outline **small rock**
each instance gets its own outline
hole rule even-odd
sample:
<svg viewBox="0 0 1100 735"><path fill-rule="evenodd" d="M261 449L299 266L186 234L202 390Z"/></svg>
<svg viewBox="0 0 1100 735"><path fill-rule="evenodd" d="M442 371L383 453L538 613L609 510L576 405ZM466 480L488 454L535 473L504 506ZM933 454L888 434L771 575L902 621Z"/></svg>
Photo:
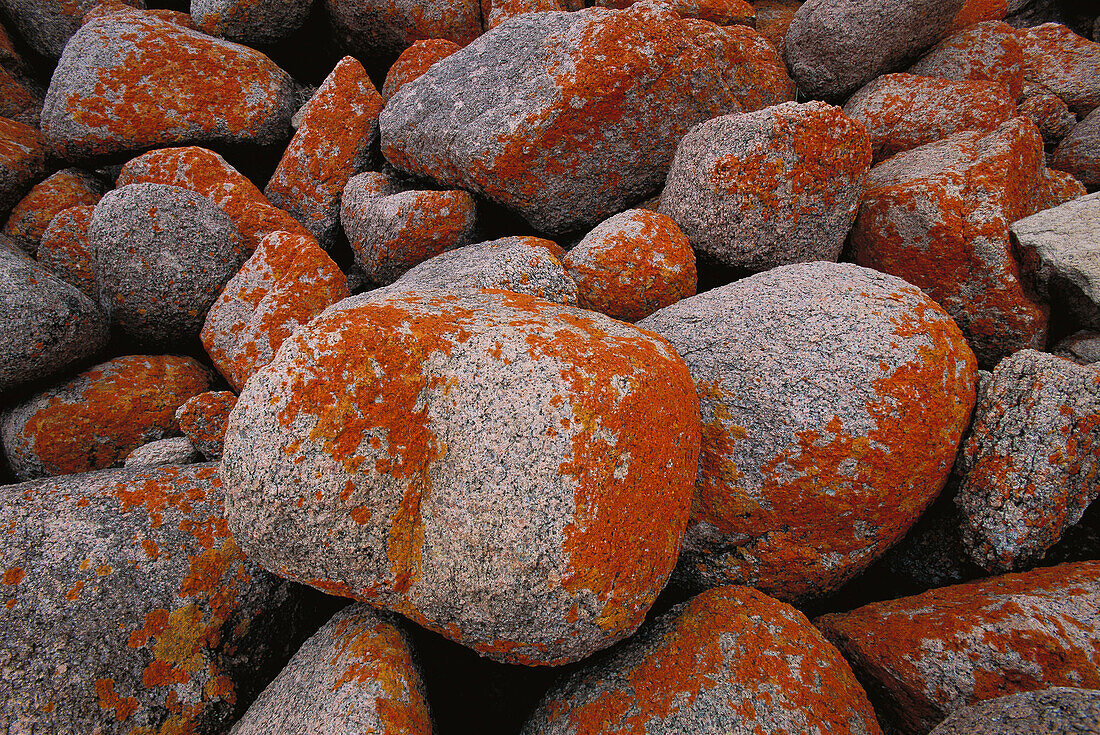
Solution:
<svg viewBox="0 0 1100 735"><path fill-rule="evenodd" d="M984 701L957 711L937 726L929 735L1090 735L1100 729L1100 690L1066 687L1053 687L1036 691L1029 691Z"/></svg>
<svg viewBox="0 0 1100 735"><path fill-rule="evenodd" d="M1065 136L1055 151L1051 164L1052 167L1070 173L1090 191L1094 191L1100 188L1100 112L1094 111L1083 120L1075 125Z"/></svg>
<svg viewBox="0 0 1100 735"><path fill-rule="evenodd" d="M1082 330L1059 342L1052 350L1053 354L1073 361L1079 364L1086 365L1100 362L1100 333Z"/></svg>
<svg viewBox="0 0 1100 735"><path fill-rule="evenodd" d="M233 392L224 391L199 393L186 401L175 411L175 418L181 431L198 451L208 460L221 459L223 442L229 416L238 398Z"/></svg>
<svg viewBox="0 0 1100 735"><path fill-rule="evenodd" d="M1024 86L1024 91L1018 106L1018 114L1030 118L1040 130L1046 144L1058 143L1070 132L1077 123L1077 118L1063 100L1045 88L1028 82Z"/></svg>
<svg viewBox="0 0 1100 735"><path fill-rule="evenodd" d="M1023 45L1014 29L1006 23L995 21L981 23L953 34L939 43L908 69L910 74L962 81L991 81L1005 84L1012 99L1018 99L1022 92L1025 78Z"/></svg>
<svg viewBox="0 0 1100 735"><path fill-rule="evenodd" d="M84 205L67 208L56 215L43 233L38 247L37 258L39 264L63 280L77 288L91 300L97 301L99 296L94 270L94 255L87 237L87 233L94 207Z"/></svg>
<svg viewBox="0 0 1100 735"><path fill-rule="evenodd" d="M305 23L313 4L312 0L267 0L260 2L253 0L190 0L190 14L198 27L206 33L250 45L269 45L288 38Z"/></svg>
<svg viewBox="0 0 1100 735"><path fill-rule="evenodd" d="M0 117L0 217L5 217L30 189L34 183L46 174L46 149L44 140L38 130L27 125Z"/></svg>
<svg viewBox="0 0 1100 735"><path fill-rule="evenodd" d="M134 469L185 465L203 461L203 456L193 445L190 439L185 436L166 438L144 444L131 452L124 461L124 467L128 469Z"/></svg>
<svg viewBox="0 0 1100 735"><path fill-rule="evenodd" d="M73 206L96 204L109 187L98 177L81 169L69 168L55 173L33 187L27 195L13 208L3 229L5 235L19 242L28 253L35 254L43 234L54 217L63 210Z"/></svg>
<svg viewBox="0 0 1100 735"><path fill-rule="evenodd" d="M388 102L403 85L423 75L432 65L458 51L461 47L452 41L441 39L418 40L403 51L387 72L381 95L383 102Z"/></svg>
<svg viewBox="0 0 1100 735"><path fill-rule="evenodd" d="M482 24L480 0L325 0L326 5L339 45L353 55L364 57L380 56L394 58L410 44L418 40L445 39L465 47L482 33Z"/></svg>
<svg viewBox="0 0 1100 735"><path fill-rule="evenodd" d="M1100 44L1085 39L1060 23L1047 23L1034 27L1017 30L1017 35L1023 47L1025 76L1027 80L1045 87L1061 98L1077 115L1084 117L1100 105Z"/></svg>

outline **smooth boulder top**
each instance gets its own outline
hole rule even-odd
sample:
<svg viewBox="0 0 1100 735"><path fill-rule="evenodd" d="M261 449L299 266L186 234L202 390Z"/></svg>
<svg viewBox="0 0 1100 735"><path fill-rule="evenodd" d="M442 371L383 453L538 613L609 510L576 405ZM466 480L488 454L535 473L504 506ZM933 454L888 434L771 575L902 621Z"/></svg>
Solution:
<svg viewBox="0 0 1100 735"><path fill-rule="evenodd" d="M234 536L253 560L284 576L400 613L493 659L530 664L573 662L635 631L674 567L689 509L697 462L699 422L693 386L680 358L661 338L598 314L503 291L484 291L363 294L335 305L287 340L272 363L250 379L229 419L220 471L230 491L229 517Z"/></svg>

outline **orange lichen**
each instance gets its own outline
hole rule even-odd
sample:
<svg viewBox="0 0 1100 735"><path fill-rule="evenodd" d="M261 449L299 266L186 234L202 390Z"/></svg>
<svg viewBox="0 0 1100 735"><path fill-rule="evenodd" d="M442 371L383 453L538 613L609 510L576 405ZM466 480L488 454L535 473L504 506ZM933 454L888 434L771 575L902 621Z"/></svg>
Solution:
<svg viewBox="0 0 1100 735"><path fill-rule="evenodd" d="M11 586L17 585L21 583L25 577L25 571L20 567L11 567L3 574L2 582L4 585Z"/></svg>
<svg viewBox="0 0 1100 735"><path fill-rule="evenodd" d="M100 678L95 681L95 688L100 709L113 710L115 719L120 722L128 718L141 706L135 697L121 697L114 691L114 680L107 678Z"/></svg>
<svg viewBox="0 0 1100 735"><path fill-rule="evenodd" d="M955 31L964 29L975 24L987 21L999 21L1004 19L1008 13L1008 0L966 0L963 6L956 15L952 23L951 29Z"/></svg>
<svg viewBox="0 0 1100 735"><path fill-rule="evenodd" d="M1007 24L999 21L984 21L950 36L935 47L909 71L914 74L941 77L958 80L985 80L1003 83L1008 89L1010 97L1014 100L1019 98L1024 81L1024 64L1023 46L1017 36L1017 31Z"/></svg>
<svg viewBox="0 0 1100 735"><path fill-rule="evenodd" d="M237 400L237 396L229 391L204 392L189 399L177 410L176 415L181 432L190 439L196 447L202 449L222 445L229 416Z"/></svg>
<svg viewBox="0 0 1100 735"><path fill-rule="evenodd" d="M88 175L76 169L65 169L52 175L37 185L13 208L3 229L4 234L36 249L47 227L56 215L70 207L82 205L94 205L101 197L100 185Z"/></svg>
<svg viewBox="0 0 1100 735"><path fill-rule="evenodd" d="M67 208L56 215L50 222L39 243L37 258L42 266L78 288L90 298L98 300L98 288L93 270L93 253L87 237L87 232L94 207L81 205Z"/></svg>
<svg viewBox="0 0 1100 735"><path fill-rule="evenodd" d="M461 49L456 43L443 39L417 40L400 55L387 72L381 95L383 102L387 101L404 85L423 75L433 64Z"/></svg>

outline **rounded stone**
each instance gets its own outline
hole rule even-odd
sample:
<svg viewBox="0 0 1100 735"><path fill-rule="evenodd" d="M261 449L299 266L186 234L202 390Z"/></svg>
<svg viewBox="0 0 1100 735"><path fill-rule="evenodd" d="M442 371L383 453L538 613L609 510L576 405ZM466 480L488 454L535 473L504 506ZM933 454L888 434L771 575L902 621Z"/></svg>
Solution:
<svg viewBox="0 0 1100 735"><path fill-rule="evenodd" d="M131 469L185 465L203 461L203 456L185 435L156 440L142 445L131 452L124 461L124 468Z"/></svg>
<svg viewBox="0 0 1100 735"><path fill-rule="evenodd" d="M930 735L1091 735L1100 730L1100 691L1073 687L1053 687L1036 691L1023 692L980 702L954 713L931 731Z"/></svg>
<svg viewBox="0 0 1100 735"><path fill-rule="evenodd" d="M224 438L229 416L237 400L237 395L228 391L209 391L193 396L179 406L175 413L181 431L201 454L211 461L221 458Z"/></svg>
<svg viewBox="0 0 1100 735"><path fill-rule="evenodd" d="M904 534L944 486L975 402L976 362L958 327L930 298L903 280L853 265L818 262L781 267L687 299L659 311L637 325L667 339L686 360L699 395L703 424L703 446L694 507L676 577L693 589L731 583L749 584L785 601L804 601L829 593L856 576Z"/></svg>
<svg viewBox="0 0 1100 735"><path fill-rule="evenodd" d="M269 45L287 38L304 24L313 5L313 0L190 0L190 14L195 24L206 33L251 45Z"/></svg>
<svg viewBox="0 0 1100 735"><path fill-rule="evenodd" d="M482 32L480 0L324 0L334 29L337 42L355 56L379 56L393 59L413 41L429 39L445 39L464 46L475 40Z"/></svg>
<svg viewBox="0 0 1100 735"><path fill-rule="evenodd" d="M384 102L389 100L403 85L416 79L435 63L458 51L461 47L452 41L444 39L429 39L415 42L402 52L387 72L381 95Z"/></svg>
<svg viewBox="0 0 1100 735"><path fill-rule="evenodd" d="M630 634L638 627L674 567L690 505L699 447L697 398L684 364L664 340L608 317L502 291L430 292L354 296L328 310L286 341L273 362L248 382L229 420L221 469L229 491L230 528L249 557L281 575L397 612L492 659L526 664L558 664L577 660Z"/></svg>
<svg viewBox="0 0 1100 735"><path fill-rule="evenodd" d="M46 145L42 136L36 128L11 120L0 118L0 217L5 217L34 184L46 174Z"/></svg>
<svg viewBox="0 0 1100 735"><path fill-rule="evenodd" d="M998 82L1005 85L1012 100L1019 98L1023 90L1025 74L1023 46L1015 29L1006 23L998 21L985 21L953 34L941 41L909 68L909 74L961 81L978 80Z"/></svg>
<svg viewBox="0 0 1100 735"><path fill-rule="evenodd" d="M94 206L81 205L65 209L53 218L42 235L36 256L39 264L79 290L90 299L98 300L99 290L94 271L94 257L87 238L87 234Z"/></svg>
<svg viewBox="0 0 1100 735"><path fill-rule="evenodd" d="M96 204L106 190L105 182L94 174L75 168L67 168L53 174L33 187L27 195L13 208L3 229L4 234L20 243L27 252L35 255L43 234L54 217L63 210L73 206Z"/></svg>

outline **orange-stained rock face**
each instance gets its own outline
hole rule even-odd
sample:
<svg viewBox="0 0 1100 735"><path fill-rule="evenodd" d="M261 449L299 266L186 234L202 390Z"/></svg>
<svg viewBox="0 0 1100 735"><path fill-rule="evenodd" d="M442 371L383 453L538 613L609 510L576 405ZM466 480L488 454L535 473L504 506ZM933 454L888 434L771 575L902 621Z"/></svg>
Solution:
<svg viewBox="0 0 1100 735"><path fill-rule="evenodd" d="M643 210L629 210L606 221L593 230L564 257L563 264L578 286L578 305L626 321L636 321L663 307L695 294L697 282L695 256L686 237L671 219L659 213Z"/></svg>
<svg viewBox="0 0 1100 735"><path fill-rule="evenodd" d="M180 431L190 440L193 446L209 460L215 460L221 457L224 436L229 416L238 399L234 393L227 391L214 391L199 394L188 399L176 410L175 417L179 424Z"/></svg>
<svg viewBox="0 0 1100 735"><path fill-rule="evenodd" d="M870 703L844 658L797 610L750 588L726 586L704 592L647 625L611 657L586 666L552 689L543 699L522 735L640 735L673 732L732 732L876 735L880 732Z"/></svg>
<svg viewBox="0 0 1100 735"><path fill-rule="evenodd" d="M251 375L270 361L282 343L295 329L348 295L346 279L338 267L320 248L312 237L284 232L274 232L266 237L242 268L226 285L208 312L201 334L202 343L218 370L236 390L240 390Z"/></svg>
<svg viewBox="0 0 1100 735"><path fill-rule="evenodd" d="M943 40L908 69L911 74L958 80L983 80L1005 84L1014 100L1020 96L1024 80L1024 50L1016 31L1006 23L994 21L980 23L960 31Z"/></svg>
<svg viewBox="0 0 1100 735"><path fill-rule="evenodd" d="M481 10L486 31L494 28L510 18L532 12L552 12L566 10L555 0L481 0Z"/></svg>
<svg viewBox="0 0 1100 735"><path fill-rule="evenodd" d="M952 31L960 31L982 22L1003 20L1008 13L1009 7L1009 0L967 0L956 15L952 25Z"/></svg>
<svg viewBox="0 0 1100 735"><path fill-rule="evenodd" d="M690 504L699 441L695 394L683 363L662 339L606 317L499 290L405 293L389 290L345 300L294 334L269 366L250 380L229 420L222 463L235 537L261 564L319 588L395 610L491 658L526 664L555 664L578 659L636 630L673 567Z"/></svg>
<svg viewBox="0 0 1100 735"><path fill-rule="evenodd" d="M1029 81L1046 87L1062 99L1077 115L1084 117L1100 105L1100 44L1082 37L1063 25L1056 23L1047 23L1036 27L1020 29L1016 32L1023 51L1024 76Z"/></svg>
<svg viewBox="0 0 1100 735"><path fill-rule="evenodd" d="M925 733L949 714L977 701L1056 685L1100 689L1100 562L1087 561L1002 576L930 591L921 595L868 605L849 612L823 616L813 621L846 656L874 699L880 714L904 734Z"/></svg>
<svg viewBox="0 0 1100 735"><path fill-rule="evenodd" d="M134 158L122 169L117 182L118 187L141 183L161 184L182 187L206 197L228 215L241 235L249 252L254 251L266 236L278 230L308 236L308 231L288 213L271 205L258 188L226 162L221 156L205 148L184 147L159 149Z"/></svg>
<svg viewBox="0 0 1100 735"><path fill-rule="evenodd" d="M10 408L3 414L2 425L4 450L15 473L23 480L83 472L119 465L132 450L146 443L179 432L174 411L188 399L208 389L213 377L208 370L191 358L172 356L128 356L110 360L82 373L66 383L38 394Z"/></svg>
<svg viewBox="0 0 1100 735"><path fill-rule="evenodd" d="M802 4L801 0L757 0L753 4L756 17L755 27L761 35L765 37L781 56L783 55L784 39L796 12Z"/></svg>
<svg viewBox="0 0 1100 735"><path fill-rule="evenodd" d="M1075 114L1071 111L1063 100L1042 86L1027 82L1018 105L1018 115L1029 118L1035 123L1043 137L1045 143L1056 143L1063 139L1078 122Z"/></svg>
<svg viewBox="0 0 1100 735"><path fill-rule="evenodd" d="M756 12L752 4L744 0L661 0L661 4L666 5L682 18L688 18L708 21L720 26L743 25L756 28ZM599 0L593 5L615 9L624 9L634 4L637 0Z"/></svg>
<svg viewBox="0 0 1100 735"><path fill-rule="evenodd" d="M16 121L0 117L0 203L0 216L5 216L39 178L46 174L46 152L45 141L37 129Z"/></svg>
<svg viewBox="0 0 1100 735"><path fill-rule="evenodd" d="M40 265L77 288L93 301L98 300L98 288L94 272L94 256L87 237L88 229L94 206L80 205L64 209L52 219L42 236L36 257Z"/></svg>
<svg viewBox="0 0 1100 735"><path fill-rule="evenodd" d="M1041 135L1031 122L1024 118L1012 118L987 135L968 131L897 155L874 168L851 237L856 263L898 276L925 290L958 322L983 366L992 366L1003 357L1025 347L1042 347L1046 336L1047 312L1021 285L1018 266L1012 256L1008 228L1009 223L1085 192L1045 168Z"/></svg>
<svg viewBox="0 0 1100 735"><path fill-rule="evenodd" d="M430 66L462 48L457 43L443 39L418 40L404 50L387 72L381 95L384 102L388 101L403 85L421 76Z"/></svg>
<svg viewBox="0 0 1100 735"><path fill-rule="evenodd" d="M30 253L35 253L43 234L54 217L63 210L73 206L92 205L98 202L107 187L106 183L94 175L79 169L69 168L57 172L35 186L13 209L3 229L4 234L16 240Z"/></svg>

